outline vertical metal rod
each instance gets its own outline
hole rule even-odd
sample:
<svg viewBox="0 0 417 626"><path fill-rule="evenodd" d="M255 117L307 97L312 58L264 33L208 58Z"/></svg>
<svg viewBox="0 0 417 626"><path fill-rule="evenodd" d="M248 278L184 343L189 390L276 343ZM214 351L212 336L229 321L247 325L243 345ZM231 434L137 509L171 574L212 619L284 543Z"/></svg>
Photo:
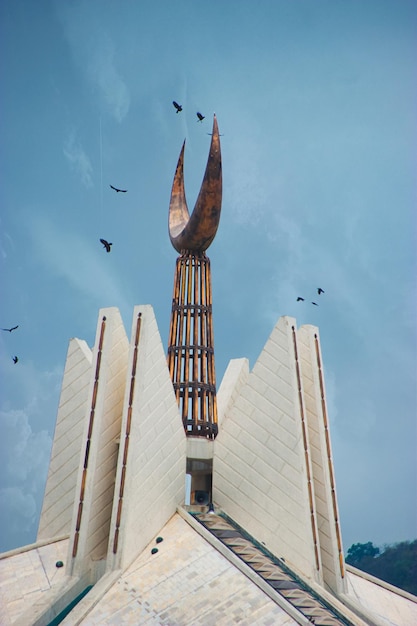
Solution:
<svg viewBox="0 0 417 626"><path fill-rule="evenodd" d="M176 381L178 385L177 390L177 398L181 399L181 391L179 385L182 375L182 366L183 360L182 356L183 352L183 333L184 313L183 302L184 304L185 278L185 269L181 257L179 260L180 284L180 297L179 301L180 303L178 329L176 338L177 356L177 364Z"/></svg>
<svg viewBox="0 0 417 626"><path fill-rule="evenodd" d="M185 343L184 373L184 395L182 416L183 420L186 419L189 412L189 390L190 388L188 384L189 380L189 368L190 346L190 314L191 312L190 307L192 290L191 292L192 282L192 257L189 255L186 261L186 278L187 282L186 289L187 297L185 305L186 305L186 315L185 338L184 345Z"/></svg>
<svg viewBox="0 0 417 626"><path fill-rule="evenodd" d="M194 290L193 299L193 375L193 381L197 382L199 380L198 363L198 312L200 300L199 296L198 281L201 266L200 259L195 256L194 259L194 265L193 286ZM192 398L192 417L196 425L199 419L198 402L198 396L199 392L197 387L193 387Z"/></svg>
<svg viewBox="0 0 417 626"><path fill-rule="evenodd" d="M178 325L178 313L179 291L180 279L179 266L179 262L177 258L175 274L173 296L171 314L171 318L169 334L169 346L177 346L176 336ZM168 358L168 362L171 379L175 381L175 368L177 361L175 348L169 352Z"/></svg>
<svg viewBox="0 0 417 626"><path fill-rule="evenodd" d="M200 406L199 411L201 420L205 420L206 416L205 409L204 410L206 394L204 386L207 382L205 374L205 346L203 326L205 322L205 293L204 286L205 266L204 259L201 259L199 277L200 301L201 307L199 313L199 369L200 367L199 376L203 384L200 391Z"/></svg>
<svg viewBox="0 0 417 626"><path fill-rule="evenodd" d="M207 359L208 355L207 334L207 284L207 265L205 262L202 278L202 303L204 306L204 312L202 312L202 347L203 345L202 354L202 379L206 386L208 382L208 376ZM207 420L207 415L206 407L207 399L207 388L205 385L203 394L202 413L202 419Z"/></svg>

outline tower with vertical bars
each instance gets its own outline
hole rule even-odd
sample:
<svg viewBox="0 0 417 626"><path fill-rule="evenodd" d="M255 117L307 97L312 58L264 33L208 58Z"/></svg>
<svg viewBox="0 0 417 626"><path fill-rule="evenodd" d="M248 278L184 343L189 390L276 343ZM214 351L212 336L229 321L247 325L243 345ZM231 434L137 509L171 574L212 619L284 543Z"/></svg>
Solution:
<svg viewBox="0 0 417 626"><path fill-rule="evenodd" d="M220 218L222 191L222 176L220 142L217 121L214 115L212 138L206 170L194 211L189 215L185 196L183 167L184 157L184 144L180 154L172 188L169 215L169 232L172 245L180 254L176 262L168 350L168 364L186 435L215 439L218 427L212 310L212 287L210 261L205 252L215 237Z"/></svg>

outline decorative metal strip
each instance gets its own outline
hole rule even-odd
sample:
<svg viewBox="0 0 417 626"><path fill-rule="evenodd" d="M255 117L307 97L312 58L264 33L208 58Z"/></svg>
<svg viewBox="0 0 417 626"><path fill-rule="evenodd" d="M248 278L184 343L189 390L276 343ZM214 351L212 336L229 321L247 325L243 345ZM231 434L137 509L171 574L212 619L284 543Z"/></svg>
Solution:
<svg viewBox="0 0 417 626"><path fill-rule="evenodd" d="M316 569L320 571L320 563L318 551L317 531L315 515L315 510L313 496L312 484L307 436L307 430L306 426L300 371L295 327L292 325L292 331L296 370L301 419L303 440L307 478L308 494L309 498L310 514L316 565Z"/></svg>
<svg viewBox="0 0 417 626"><path fill-rule="evenodd" d="M126 424L124 445L121 476L119 490L119 497L113 545L113 554L117 553L122 510L126 472L127 461L129 445L133 404L138 352L138 347L140 336L142 314L139 312L136 325L135 340L131 377L129 396L129 403L127 413L127 419Z"/></svg>
<svg viewBox="0 0 417 626"><path fill-rule="evenodd" d="M324 383L318 338L317 334L314 334L315 346L319 378L321 401L322 412L325 434L326 448L331 490L333 512L338 550L339 564L341 576L343 579L345 576L345 569L340 527L337 503L332 455L331 452L330 436L328 424L327 410L324 389Z"/></svg>
<svg viewBox="0 0 417 626"><path fill-rule="evenodd" d="M101 363L102 350L106 325L106 317L103 316L102 321L96 361L95 376L90 410L90 414L87 438L85 448L84 461L81 486L80 491L78 511L73 545L72 556L74 558L76 557L78 548L79 534L81 524L86 482L92 433L93 429L98 388L99 378Z"/></svg>

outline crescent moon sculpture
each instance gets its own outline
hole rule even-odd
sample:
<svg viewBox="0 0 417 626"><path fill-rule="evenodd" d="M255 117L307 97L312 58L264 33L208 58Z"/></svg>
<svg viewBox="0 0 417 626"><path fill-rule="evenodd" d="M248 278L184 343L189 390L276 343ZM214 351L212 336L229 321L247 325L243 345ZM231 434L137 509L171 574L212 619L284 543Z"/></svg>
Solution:
<svg viewBox="0 0 417 626"><path fill-rule="evenodd" d="M222 166L219 134L216 116L214 115L212 136L209 155L203 180L194 209L190 218L185 195L183 166L184 160L185 140L178 161L172 188L169 211L169 234L172 245L179 252L186 250L203 252L210 246L216 234L220 219L222 196Z"/></svg>

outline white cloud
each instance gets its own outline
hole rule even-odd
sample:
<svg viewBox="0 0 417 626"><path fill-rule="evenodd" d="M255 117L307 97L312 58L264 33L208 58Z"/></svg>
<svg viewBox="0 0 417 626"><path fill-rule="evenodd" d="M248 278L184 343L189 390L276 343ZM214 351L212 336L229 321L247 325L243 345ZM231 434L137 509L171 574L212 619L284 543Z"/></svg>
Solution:
<svg viewBox="0 0 417 626"><path fill-rule="evenodd" d="M130 107L130 94L126 84L116 68L115 55L115 46L108 36L102 35L100 39L96 42L96 46L93 51L91 60L88 65L88 74L92 83L96 84L103 99L113 117L120 123L126 116Z"/></svg>
<svg viewBox="0 0 417 626"><path fill-rule="evenodd" d="M233 141L229 156L227 188L225 190L225 199L236 223L253 227L258 225L264 214L266 202L265 187L262 183L263 179L260 166L258 165L259 157L256 143Z"/></svg>
<svg viewBox="0 0 417 626"><path fill-rule="evenodd" d="M94 249L89 241L82 239L79 233L57 228L53 223L41 217L36 217L30 224L30 231L33 238L36 250L42 260L53 274L64 277L72 287L79 291L84 296L95 301L98 306L104 306L115 305L122 309L127 309L128 305L126 299L119 286L120 281L115 270L103 261L103 255L98 238Z"/></svg>
<svg viewBox="0 0 417 626"><path fill-rule="evenodd" d="M90 159L86 153L82 145L75 135L75 131L71 131L64 144L63 152L70 164L72 169L79 175L82 182L87 188L91 188L93 185L93 178L92 176L93 170Z"/></svg>
<svg viewBox="0 0 417 626"><path fill-rule="evenodd" d="M51 451L53 428L51 421L57 410L59 389L62 376L62 366L49 370L41 369L29 359L22 359L18 368L12 370L13 374L12 379L8 375L9 365L0 354L0 371L2 380L9 386L9 397L0 404L0 457L2 461L2 471L0 475L0 526L2 530L0 538L0 552L35 540Z"/></svg>
<svg viewBox="0 0 417 626"><path fill-rule="evenodd" d="M3 519L2 528L6 529L11 520L13 520L13 534L31 531L35 522L37 517L36 504L34 496L30 493L25 492L21 487L8 487L0 489L0 508ZM4 542L5 550L11 548Z"/></svg>
<svg viewBox="0 0 417 626"><path fill-rule="evenodd" d="M3 435L0 445L1 455L4 474L2 481L7 475L9 483L14 486L25 482L28 490L32 493L37 492L39 488L43 484L48 464L52 440L46 429L35 433L29 422L30 409L19 410L0 411L1 431Z"/></svg>
<svg viewBox="0 0 417 626"><path fill-rule="evenodd" d="M46 430L34 431L29 420L29 412L26 408L21 410L0 411L0 430L2 434L0 441L0 454L2 461L2 470L0 492L0 522L3 530L1 540L0 551L11 549L15 544L17 537L24 535L27 542L33 541L36 533L36 529L49 461L52 439ZM14 524L9 524L12 519Z"/></svg>
<svg viewBox="0 0 417 626"><path fill-rule="evenodd" d="M100 25L100 18L97 14L97 8L91 3L76 3L70 4L60 4L57 10L64 27L65 34L77 66L84 72L90 85L97 91L100 99L109 113L119 122L125 118L129 110L131 98L128 87L117 66L117 51L113 40Z"/></svg>
<svg viewBox="0 0 417 626"><path fill-rule="evenodd" d="M3 259L6 259L8 255L8 251L14 251L15 247L12 237L5 231L5 225L3 224L3 220L0 219L0 253Z"/></svg>

